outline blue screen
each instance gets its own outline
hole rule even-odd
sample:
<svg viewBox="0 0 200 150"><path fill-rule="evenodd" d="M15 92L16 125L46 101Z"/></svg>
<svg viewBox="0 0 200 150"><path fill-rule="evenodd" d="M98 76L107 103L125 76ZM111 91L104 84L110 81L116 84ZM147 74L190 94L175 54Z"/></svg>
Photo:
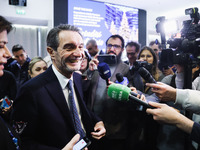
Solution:
<svg viewBox="0 0 200 150"><path fill-rule="evenodd" d="M118 5L107 3L93 1L87 0L68 0L68 24L72 24L79 27L81 29L84 39L84 44L86 44L89 39L95 39L99 48L100 49L105 51L105 43L108 37L112 35L113 34L117 34L121 35L124 39L125 43L129 41L134 41L138 42L138 9L131 7L129 7Z"/></svg>

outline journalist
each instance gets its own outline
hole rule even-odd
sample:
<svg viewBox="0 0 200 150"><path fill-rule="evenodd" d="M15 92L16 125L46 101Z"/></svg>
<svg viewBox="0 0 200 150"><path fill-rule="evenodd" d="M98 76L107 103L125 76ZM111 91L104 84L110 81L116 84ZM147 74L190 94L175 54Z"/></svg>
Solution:
<svg viewBox="0 0 200 150"><path fill-rule="evenodd" d="M174 125L182 130L187 133L190 134L191 139L199 144L200 144L200 124L197 123L189 119L183 115L181 114L176 110L169 106L165 104L162 104L153 102L149 102L150 105L154 107L156 107L156 109L147 109L146 112L153 115L154 120L164 123L166 123Z"/></svg>
<svg viewBox="0 0 200 150"><path fill-rule="evenodd" d="M157 84L150 83L146 83L146 87L147 86L152 88L152 92L156 93L156 94L162 102L163 101L171 101L175 102L176 105L180 105L183 108L189 111L192 111L193 113L200 114L200 91L193 90L187 89L176 89L170 86L160 82L157 82Z"/></svg>

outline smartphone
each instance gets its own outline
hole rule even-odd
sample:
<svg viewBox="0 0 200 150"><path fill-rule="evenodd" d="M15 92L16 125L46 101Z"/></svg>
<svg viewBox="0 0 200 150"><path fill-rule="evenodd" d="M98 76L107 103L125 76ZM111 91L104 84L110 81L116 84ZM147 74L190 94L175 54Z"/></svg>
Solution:
<svg viewBox="0 0 200 150"><path fill-rule="evenodd" d="M86 137L85 137L79 141L74 145L73 150L81 150L90 145L91 143L91 141Z"/></svg>
<svg viewBox="0 0 200 150"><path fill-rule="evenodd" d="M114 64L116 64L116 56L115 55L105 54L101 54L103 55L98 55L97 58L99 61L99 63L104 62L111 65Z"/></svg>
<svg viewBox="0 0 200 150"><path fill-rule="evenodd" d="M10 107L11 105L11 101L6 95L3 99L3 100L0 105L0 109L4 109Z"/></svg>

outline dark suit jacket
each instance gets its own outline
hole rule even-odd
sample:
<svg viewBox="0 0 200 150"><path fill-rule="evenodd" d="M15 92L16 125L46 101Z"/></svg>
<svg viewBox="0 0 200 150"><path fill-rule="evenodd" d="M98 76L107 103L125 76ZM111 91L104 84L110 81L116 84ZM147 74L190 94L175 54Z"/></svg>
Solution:
<svg viewBox="0 0 200 150"><path fill-rule="evenodd" d="M106 96L102 98L100 102L96 102L96 92L98 85L100 76L98 72L99 71L95 71L92 77L90 86L89 90L90 95L88 95L89 97L88 105L92 111L94 107L98 107L98 112L100 112L98 115L102 118L105 124L106 129L107 137L117 139L123 139L127 138L128 130L127 124L129 112L128 108L129 104L124 102L120 102L112 99L107 96L106 83L105 81L105 90L103 95ZM116 73L120 73L124 76L128 75L129 70L129 66L122 62L121 62L117 64L116 63L115 70L110 79L111 81L116 82ZM95 109L94 111L96 113L97 113Z"/></svg>
<svg viewBox="0 0 200 150"><path fill-rule="evenodd" d="M23 125L27 124L23 131L21 135L23 148L27 150L30 149L38 150L42 149L42 150L46 149L50 150L59 149L63 148L71 139L75 135L75 131L69 109L59 82L52 69L50 66L44 73L32 79L25 84L20 90L17 96L16 100L14 104L13 119L15 123L22 121ZM83 100L83 96L81 80L82 80L80 75L76 73L73 74L75 88L81 112L82 120L86 131L89 138L91 137L90 132L92 132L95 124L100 120L91 112L87 109L85 104Z"/></svg>

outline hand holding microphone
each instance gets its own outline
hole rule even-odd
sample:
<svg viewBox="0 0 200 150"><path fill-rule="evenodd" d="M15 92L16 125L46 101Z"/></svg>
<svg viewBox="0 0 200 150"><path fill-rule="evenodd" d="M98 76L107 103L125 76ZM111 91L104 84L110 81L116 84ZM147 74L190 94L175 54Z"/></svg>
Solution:
<svg viewBox="0 0 200 150"><path fill-rule="evenodd" d="M118 101L133 101L138 103L148 108L155 108L153 107L146 102L134 96L133 97L133 92L131 92L131 89L124 85L117 84L113 83L114 84L109 85L107 93L109 97Z"/></svg>
<svg viewBox="0 0 200 150"><path fill-rule="evenodd" d="M116 83L127 86L129 82L126 76L125 78L121 73L117 73L116 75L116 79L117 79ZM141 96L135 92L132 92L134 89L136 92L136 88L132 87L131 86L131 93L132 95L137 97L138 98L142 97Z"/></svg>

